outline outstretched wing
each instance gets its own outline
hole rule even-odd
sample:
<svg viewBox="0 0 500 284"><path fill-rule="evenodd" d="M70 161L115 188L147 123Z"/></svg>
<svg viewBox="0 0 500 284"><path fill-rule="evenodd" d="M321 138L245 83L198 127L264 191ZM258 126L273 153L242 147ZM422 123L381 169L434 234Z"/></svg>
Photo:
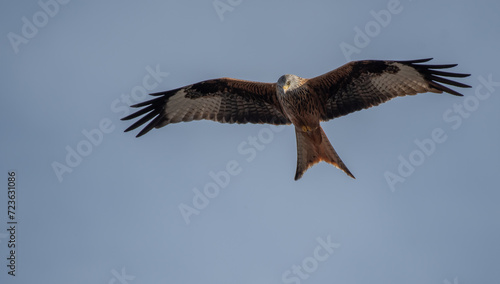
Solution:
<svg viewBox="0 0 500 284"><path fill-rule="evenodd" d="M431 60L432 58L424 59L408 61L381 61L371 60L351 62L337 69L320 76L308 80L306 84L312 92L318 95L324 107L324 112L320 118L324 121L345 115L355 111L375 106L396 97L428 92L440 93L445 92L458 96L463 95L443 85L444 84L470 89L469 85L450 80L444 77L453 77L460 78L470 76L470 74L464 74L440 71L435 69L444 69L454 67L458 64L434 65L418 64Z"/></svg>
<svg viewBox="0 0 500 284"><path fill-rule="evenodd" d="M279 125L291 123L284 114L276 96L276 84L255 82L226 78L221 78L201 82L168 91L151 94L149 95L159 97L131 106L143 108L121 120L128 120L145 115L124 131L128 132L150 121L139 133L137 137L144 135L153 128L159 128L171 123L183 122L205 119L225 123L267 123Z"/></svg>

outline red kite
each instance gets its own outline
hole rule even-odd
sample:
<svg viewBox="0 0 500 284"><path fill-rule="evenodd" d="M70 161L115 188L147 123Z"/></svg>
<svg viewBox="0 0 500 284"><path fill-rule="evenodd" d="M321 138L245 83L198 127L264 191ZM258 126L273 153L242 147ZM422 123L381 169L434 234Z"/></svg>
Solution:
<svg viewBox="0 0 500 284"><path fill-rule="evenodd" d="M395 97L429 92L438 93L444 92L458 96L463 95L441 84L467 88L471 86L444 78L449 77L462 78L471 75L439 71L456 66L456 64L440 65L420 64L432 60L431 58L409 61L386 61L370 60L350 62L339 68L314 78L307 79L292 75L282 75L276 83L266 83L247 81L229 78L222 78L204 81L176 89L152 94L156 98L131 106L143 108L121 120L128 120L145 115L125 130L127 132L149 122L139 133L137 137L144 135L153 128L159 128L171 123L183 122L206 119L224 123L265 123L280 125L292 123L295 127L297 146L297 164L295 180L299 179L309 167L320 161L325 161L344 171L349 176L354 177L337 154L320 125L320 121L326 121L383 103Z"/></svg>

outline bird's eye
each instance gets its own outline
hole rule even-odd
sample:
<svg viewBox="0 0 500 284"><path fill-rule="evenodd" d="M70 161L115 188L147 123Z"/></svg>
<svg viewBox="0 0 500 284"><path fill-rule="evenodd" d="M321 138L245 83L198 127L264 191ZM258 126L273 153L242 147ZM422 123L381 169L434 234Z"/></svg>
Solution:
<svg viewBox="0 0 500 284"><path fill-rule="evenodd" d="M290 81L287 81L286 84L286 86L290 86Z"/></svg>

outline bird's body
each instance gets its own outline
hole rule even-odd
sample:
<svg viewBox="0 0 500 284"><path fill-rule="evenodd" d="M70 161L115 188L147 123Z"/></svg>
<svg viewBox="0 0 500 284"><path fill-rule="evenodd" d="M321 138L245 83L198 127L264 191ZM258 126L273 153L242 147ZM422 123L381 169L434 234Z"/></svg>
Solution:
<svg viewBox="0 0 500 284"><path fill-rule="evenodd" d="M314 95L309 89L307 82L309 80L294 75L288 74L281 76L277 83L277 96L285 114L295 127L297 150L297 164L295 180L299 179L308 168L320 161L325 161L341 169L348 175L355 178L338 156L320 125L321 116L324 116L322 105L319 97Z"/></svg>
<svg viewBox="0 0 500 284"><path fill-rule="evenodd" d="M294 124L297 144L297 166L295 180L299 179L308 168L320 161L326 161L341 169L348 175L354 177L336 153L320 125L320 121L326 121L359 110L380 104L395 97L426 92L440 93L445 92L455 95L462 96L457 92L439 83L462 87L470 86L441 77L465 77L470 75L433 70L453 67L457 65L428 65L418 64L431 59L408 61L381 61L371 60L351 62L339 68L317 77L309 79L302 78L295 75L282 75L276 83L264 83L225 78L204 81L169 91L151 94L157 98L132 106L144 108L122 119L126 120L145 115L125 131L130 131L145 123L150 121L137 136L141 136L154 128L158 128L175 122L207 119L225 123L247 123Z"/></svg>
<svg viewBox="0 0 500 284"><path fill-rule="evenodd" d="M310 128L315 128L319 126L319 121L321 109L318 107L320 103L319 97L311 95L311 93L306 84L308 80L294 75L287 74L282 76L278 81L276 91L279 103L280 103L287 118L297 127L301 128L305 127Z"/></svg>

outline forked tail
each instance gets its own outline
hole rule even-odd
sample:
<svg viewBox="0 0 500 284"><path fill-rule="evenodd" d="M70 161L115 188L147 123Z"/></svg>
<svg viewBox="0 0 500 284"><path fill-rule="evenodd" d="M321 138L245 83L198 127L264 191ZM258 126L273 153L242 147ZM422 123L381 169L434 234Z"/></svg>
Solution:
<svg viewBox="0 0 500 284"><path fill-rule="evenodd" d="M304 132L300 128L296 128L297 152L297 166L295 180L299 180L308 168L321 161L324 161L331 164L344 171L348 175L353 178L355 178L339 157L330 143L321 126L316 129L311 131Z"/></svg>

